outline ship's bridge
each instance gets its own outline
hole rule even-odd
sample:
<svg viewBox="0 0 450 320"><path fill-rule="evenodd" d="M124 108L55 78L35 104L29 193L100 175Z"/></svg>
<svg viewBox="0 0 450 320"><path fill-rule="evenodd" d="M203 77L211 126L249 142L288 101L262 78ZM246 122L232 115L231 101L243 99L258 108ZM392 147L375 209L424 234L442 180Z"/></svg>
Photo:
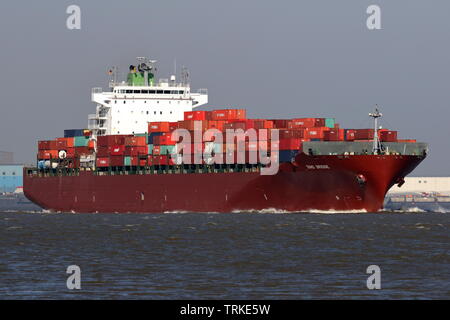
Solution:
<svg viewBox="0 0 450 320"><path fill-rule="evenodd" d="M104 91L100 88L92 88L92 101L97 105L95 114L88 115L88 128L93 130L95 135L124 134L131 134L146 133L148 129L148 122L155 121L167 121L172 122L184 120L184 112L189 111L208 102L208 94L207 89L200 89L193 93L185 76L183 82L177 83L174 75L170 79L159 79L158 83L154 83L152 73L136 72L131 65L127 81L118 82L113 80L109 83L110 91Z"/></svg>

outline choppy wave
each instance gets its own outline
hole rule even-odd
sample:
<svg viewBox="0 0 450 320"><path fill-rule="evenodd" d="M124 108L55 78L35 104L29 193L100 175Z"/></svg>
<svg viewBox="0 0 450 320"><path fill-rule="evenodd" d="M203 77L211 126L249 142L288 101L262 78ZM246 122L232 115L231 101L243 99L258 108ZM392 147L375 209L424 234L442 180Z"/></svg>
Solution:
<svg viewBox="0 0 450 320"><path fill-rule="evenodd" d="M348 213L352 214L359 213L366 213L368 212L364 209L360 210L322 210L312 209L300 211L290 211L282 209L270 208L266 208L268 209L255 210L257 209L243 210L233 210L232 213L261 213L265 214L269 213L274 214L300 213L306 213L327 214L337 214Z"/></svg>

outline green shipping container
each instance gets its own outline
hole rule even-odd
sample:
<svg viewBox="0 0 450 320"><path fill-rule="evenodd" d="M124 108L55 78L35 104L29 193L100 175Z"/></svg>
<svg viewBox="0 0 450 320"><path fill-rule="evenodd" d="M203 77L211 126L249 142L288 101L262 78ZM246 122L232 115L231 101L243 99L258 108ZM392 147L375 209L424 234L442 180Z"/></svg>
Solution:
<svg viewBox="0 0 450 320"><path fill-rule="evenodd" d="M149 144L148 147L148 153L150 156L153 152L153 146L154 148L153 144Z"/></svg>
<svg viewBox="0 0 450 320"><path fill-rule="evenodd" d="M335 119L333 118L326 118L325 121L325 126L329 128L334 128L335 124Z"/></svg>
<svg viewBox="0 0 450 320"><path fill-rule="evenodd" d="M89 140L89 138L88 137L80 136L76 137L74 137L74 147L83 147L88 146Z"/></svg>
<svg viewBox="0 0 450 320"><path fill-rule="evenodd" d="M131 166L131 157L129 156L125 156L124 159L124 165L127 166Z"/></svg>
<svg viewBox="0 0 450 320"><path fill-rule="evenodd" d="M160 150L161 155L171 154L175 152L175 146L173 145L162 145Z"/></svg>

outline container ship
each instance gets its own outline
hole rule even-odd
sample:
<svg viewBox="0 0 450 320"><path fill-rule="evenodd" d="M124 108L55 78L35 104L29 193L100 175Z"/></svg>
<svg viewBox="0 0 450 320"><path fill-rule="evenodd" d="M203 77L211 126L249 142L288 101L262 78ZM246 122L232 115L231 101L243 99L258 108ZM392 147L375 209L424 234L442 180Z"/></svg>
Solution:
<svg viewBox="0 0 450 320"><path fill-rule="evenodd" d="M179 82L174 74L166 79L156 79L156 61L140 57L137 64L130 66L126 80L118 81L118 68L108 70L111 77L108 90L92 88L92 100L96 105L96 113L88 116L88 129L64 130L64 137L39 142L35 167L24 168L24 192L26 197L44 209L60 212L98 213L225 212L277 210L285 212L320 211L362 211L375 212L381 209L387 191L395 184L401 186L405 177L427 156L428 145L411 139L398 139L397 131L379 128L377 121L382 115L377 109L368 115L374 119L373 128L357 129L344 129L332 118L255 119L247 117L245 108L223 108L216 110L194 110L208 103L208 93L206 89L191 91L188 71L183 68Z"/></svg>

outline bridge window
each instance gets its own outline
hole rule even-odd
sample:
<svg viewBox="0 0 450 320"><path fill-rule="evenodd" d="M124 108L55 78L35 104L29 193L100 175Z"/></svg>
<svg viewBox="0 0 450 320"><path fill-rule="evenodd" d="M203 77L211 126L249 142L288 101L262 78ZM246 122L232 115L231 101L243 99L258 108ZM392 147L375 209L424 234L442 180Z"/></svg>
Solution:
<svg viewBox="0 0 450 320"><path fill-rule="evenodd" d="M132 90L126 90L126 93L132 93Z"/></svg>
<svg viewBox="0 0 450 320"><path fill-rule="evenodd" d="M163 90L157 90L157 92L155 93L159 94L163 94Z"/></svg>
<svg viewBox="0 0 450 320"><path fill-rule="evenodd" d="M137 93L137 94L141 93L141 90L134 90L133 93Z"/></svg>
<svg viewBox="0 0 450 320"><path fill-rule="evenodd" d="M150 95L151 94L155 94L155 90L149 90Z"/></svg>
<svg viewBox="0 0 450 320"><path fill-rule="evenodd" d="M165 89L164 94L171 94L171 91L170 90L166 90Z"/></svg>
<svg viewBox="0 0 450 320"><path fill-rule="evenodd" d="M142 94L148 94L148 90L142 90Z"/></svg>
<svg viewBox="0 0 450 320"><path fill-rule="evenodd" d="M182 90L183 91L179 91L179 94L184 94L184 91Z"/></svg>

